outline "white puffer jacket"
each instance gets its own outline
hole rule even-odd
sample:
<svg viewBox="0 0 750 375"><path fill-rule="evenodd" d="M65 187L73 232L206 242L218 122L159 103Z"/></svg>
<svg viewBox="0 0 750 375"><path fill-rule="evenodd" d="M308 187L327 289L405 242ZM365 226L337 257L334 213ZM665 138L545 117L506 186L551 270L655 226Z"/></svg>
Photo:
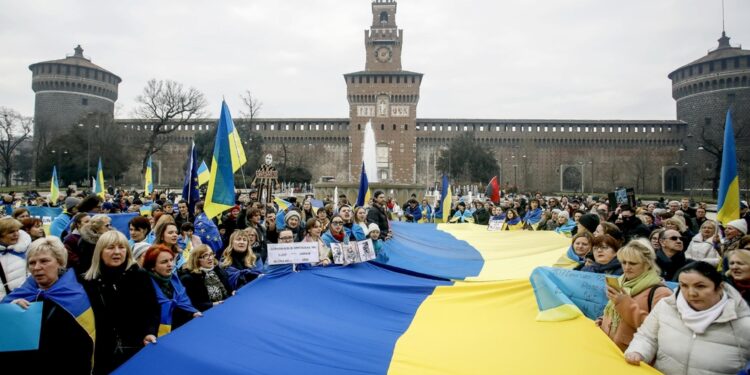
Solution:
<svg viewBox="0 0 750 375"><path fill-rule="evenodd" d="M686 258L698 261L703 261L715 266L717 266L720 260L720 255L714 246L713 237L708 238L707 240L703 240L703 236L699 233L693 237L685 253Z"/></svg>
<svg viewBox="0 0 750 375"><path fill-rule="evenodd" d="M18 243L9 247L13 253L8 252L0 255L0 263L5 274L8 283L8 287L12 290L22 285L28 276L26 264L26 251L31 241L30 236L25 232L21 230L19 233L19 239ZM6 292L4 286L0 286L0 299L5 298ZM0 250L7 250L4 246L0 245Z"/></svg>
<svg viewBox="0 0 750 375"><path fill-rule="evenodd" d="M662 299L656 306L638 330L625 353L637 352L643 356L645 362L649 363L656 357L654 367L665 374L736 374L750 359L750 309L739 293L732 287L724 284L723 289L729 300L722 313L707 329L703 334L696 334L684 324L677 309L675 295Z"/></svg>

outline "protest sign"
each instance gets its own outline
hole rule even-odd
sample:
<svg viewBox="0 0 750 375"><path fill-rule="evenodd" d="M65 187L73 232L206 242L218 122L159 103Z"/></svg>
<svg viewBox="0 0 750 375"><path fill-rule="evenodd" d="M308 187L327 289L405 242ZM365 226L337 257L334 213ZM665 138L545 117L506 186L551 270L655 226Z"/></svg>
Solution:
<svg viewBox="0 0 750 375"><path fill-rule="evenodd" d="M40 336L43 303L39 302L32 302L27 310L15 304L0 304L0 319L3 323L0 327L0 352L34 350L38 349Z"/></svg>
<svg viewBox="0 0 750 375"><path fill-rule="evenodd" d="M503 221L504 220L490 220L489 223L487 230L490 231L500 231L502 227Z"/></svg>
<svg viewBox="0 0 750 375"><path fill-rule="evenodd" d="M270 243L268 245L268 264L271 265L292 264L313 263L317 263L319 260L318 243L314 242L299 242L297 243L280 243L276 244Z"/></svg>
<svg viewBox="0 0 750 375"><path fill-rule="evenodd" d="M372 242L369 238L368 240L355 242L343 243L331 243L331 248L333 259L335 264L347 265L349 264L365 262L376 258Z"/></svg>

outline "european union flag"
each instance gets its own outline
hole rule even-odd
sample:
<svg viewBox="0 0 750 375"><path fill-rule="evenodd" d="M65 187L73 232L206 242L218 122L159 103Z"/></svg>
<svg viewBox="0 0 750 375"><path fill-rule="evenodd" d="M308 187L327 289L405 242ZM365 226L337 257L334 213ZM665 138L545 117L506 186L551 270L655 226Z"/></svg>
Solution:
<svg viewBox="0 0 750 375"><path fill-rule="evenodd" d="M199 184L198 179L197 151L195 147L195 143L193 141L191 148L186 170L184 184L182 194L183 199L185 199L187 203L189 212L193 215L195 205L200 199L200 193L198 189Z"/></svg>

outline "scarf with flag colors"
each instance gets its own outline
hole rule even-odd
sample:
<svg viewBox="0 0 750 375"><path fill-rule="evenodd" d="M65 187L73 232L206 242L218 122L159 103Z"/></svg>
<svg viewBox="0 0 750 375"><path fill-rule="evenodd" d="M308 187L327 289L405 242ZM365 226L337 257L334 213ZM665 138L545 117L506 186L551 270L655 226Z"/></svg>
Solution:
<svg viewBox="0 0 750 375"><path fill-rule="evenodd" d="M173 289L173 294L172 298L168 298L161 289L156 281L152 279L152 283L157 297L157 301L160 305L160 324L158 330L158 338L171 332L172 320L172 316L175 308L179 308L188 312L197 312L198 310L193 307L187 294L177 275L173 273L170 278L170 282Z"/></svg>
<svg viewBox="0 0 750 375"><path fill-rule="evenodd" d="M31 302L47 299L55 303L72 316L95 344L96 339L96 335L94 314L88 297L84 290L82 285L78 283L74 271L71 269L61 275L57 281L48 289L42 290L32 276L29 276L23 285L15 289L1 301L4 303L9 303L16 299L24 299Z"/></svg>

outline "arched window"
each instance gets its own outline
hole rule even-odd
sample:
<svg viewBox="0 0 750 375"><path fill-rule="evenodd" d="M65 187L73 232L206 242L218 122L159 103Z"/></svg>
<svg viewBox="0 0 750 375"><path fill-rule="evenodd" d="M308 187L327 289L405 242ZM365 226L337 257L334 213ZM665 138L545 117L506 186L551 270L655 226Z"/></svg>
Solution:
<svg viewBox="0 0 750 375"><path fill-rule="evenodd" d="M380 23L383 24L387 24L388 22L388 13L385 11L384 11L380 13Z"/></svg>

